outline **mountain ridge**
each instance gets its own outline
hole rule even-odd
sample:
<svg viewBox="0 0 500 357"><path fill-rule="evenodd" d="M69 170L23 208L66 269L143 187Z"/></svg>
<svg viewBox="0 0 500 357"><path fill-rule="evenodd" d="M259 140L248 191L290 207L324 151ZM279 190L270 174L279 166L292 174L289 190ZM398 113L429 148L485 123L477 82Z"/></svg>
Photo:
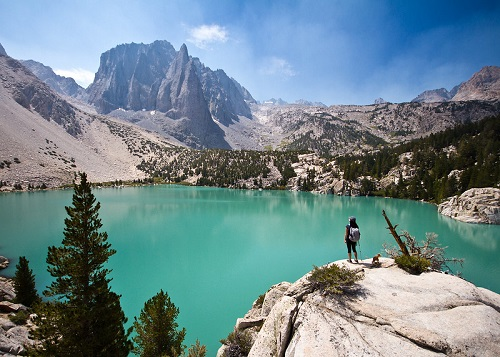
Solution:
<svg viewBox="0 0 500 357"><path fill-rule="evenodd" d="M146 172L137 168L143 162L160 163L164 148L180 147L270 151L268 150L293 150L312 152L324 157L370 152L402 143L452 127L460 123L471 122L500 113L500 99L452 101L427 103L384 103L361 106L355 105L324 106L320 103L303 102L292 104L257 103L245 89L221 70L212 71L197 58L190 56L185 45L178 51L160 41L156 46L171 48L171 56L163 60L157 52L154 62L163 63L162 77L155 82L155 90L162 94L159 101L156 93L155 105L162 102L164 112L157 110L130 110L118 108L106 115L98 114L96 109L81 100L57 94L17 61L7 56L2 56L3 65L0 69L3 108L0 112L3 120L3 132L15 133L17 125L30 126L25 122L28 111L30 119L38 115L58 131L44 137L50 142L61 140L62 131L73 137L72 145L82 145L78 152L90 150L99 155L71 153L75 148L68 149L61 159L64 170L90 169L92 165L83 165L78 158L88 157L98 161L107 161L119 155L121 167L110 173L97 162L93 179L100 181L111 178L144 177L155 174L155 170ZM118 55L103 54L102 61L115 64L114 59L123 64L121 71L107 71L113 68L104 65L101 69L103 76L96 75L95 88L102 84L100 98L111 83L111 78L129 73L131 80L123 88L139 103L147 103L152 86L141 86L142 80L149 81L154 78L152 70L158 70L158 66L145 71L142 65L137 67L137 61L144 63L150 61L143 54L153 49L153 45L133 44L117 46L114 50ZM489 75L478 76L464 89L478 93L496 88L495 67L491 67ZM11 181L29 181L32 174L23 175L19 169L15 176L7 171L0 171L0 179ZM0 159L10 161L20 155L6 144L2 149ZM129 68L124 60L127 48L137 55ZM50 176L48 166L37 165L32 170ZM42 141L40 145L29 149L50 155ZM105 140L118 143L112 152L105 148ZM489 80L489 86L480 85L482 76ZM68 164L72 157L76 159L75 168ZM124 133L134 131L129 141ZM17 141L31 140L19 135ZM13 143L7 134L4 143ZM66 182L70 182L70 175L64 175ZM217 101L223 97L224 106ZM216 119L213 113L222 113ZM135 174L127 174L128 169ZM238 107L244 101L245 106Z"/></svg>

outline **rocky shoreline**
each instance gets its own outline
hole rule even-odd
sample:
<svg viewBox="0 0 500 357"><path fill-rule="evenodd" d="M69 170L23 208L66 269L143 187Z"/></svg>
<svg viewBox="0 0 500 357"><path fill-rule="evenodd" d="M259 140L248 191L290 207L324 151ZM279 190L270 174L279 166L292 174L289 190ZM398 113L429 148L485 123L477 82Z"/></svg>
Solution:
<svg viewBox="0 0 500 357"><path fill-rule="evenodd" d="M15 296L15 291L13 285L12 279L0 276L0 356L19 356L26 355L26 351L25 347L34 343L35 342L29 338L30 330L33 326L28 319L27 325L16 325L9 317L23 310L26 311L26 307L20 304L13 303ZM8 266L8 259L4 257L0 256L0 262L4 263L0 267L2 269Z"/></svg>
<svg viewBox="0 0 500 357"><path fill-rule="evenodd" d="M307 274L294 283L283 282L270 288L263 298L257 300L247 314L236 322L235 332L250 336L252 346L248 356L355 356L443 356L500 356L500 295L486 289L479 288L460 278L438 272L430 272L419 275L411 275L398 268L391 259L381 258L381 267L371 267L371 261L362 261L358 264L349 264L344 260L331 263L353 269L362 267L364 276L355 293L335 296L326 296L311 290ZM223 344L216 355L222 357L229 346Z"/></svg>
<svg viewBox="0 0 500 357"><path fill-rule="evenodd" d="M441 214L463 222L472 223L500 224L500 189L496 188L472 188L457 196L452 196L442 203L438 205L438 212Z"/></svg>

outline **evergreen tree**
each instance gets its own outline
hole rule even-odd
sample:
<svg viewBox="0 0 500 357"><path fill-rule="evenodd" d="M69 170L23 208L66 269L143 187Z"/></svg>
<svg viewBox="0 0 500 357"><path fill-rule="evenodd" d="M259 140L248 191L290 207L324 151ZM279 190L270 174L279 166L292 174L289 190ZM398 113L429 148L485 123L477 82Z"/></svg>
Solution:
<svg viewBox="0 0 500 357"><path fill-rule="evenodd" d="M188 351L187 357L205 357L206 355L206 346L200 344L199 340L196 340L196 343L189 348Z"/></svg>
<svg viewBox="0 0 500 357"><path fill-rule="evenodd" d="M49 273L56 278L43 294L53 299L42 306L39 315L37 337L44 343L32 354L46 356L127 356L133 344L127 339L130 332L125 332L124 325L126 318L120 306L120 296L110 291L108 275L111 271L103 266L115 252L107 241L107 232L98 232L102 225L98 215L100 203L96 201L85 173L80 173L80 184L74 183L73 207L65 207L69 217L65 219L64 238L60 247L49 247L47 259Z"/></svg>
<svg viewBox="0 0 500 357"><path fill-rule="evenodd" d="M40 300L35 285L35 277L32 270L29 267L29 261L23 256L19 257L19 262L16 266L16 270L15 275L13 279L13 283L16 295L15 301L28 307L32 307L34 304Z"/></svg>
<svg viewBox="0 0 500 357"><path fill-rule="evenodd" d="M169 356L174 357L179 356L184 348L182 344L186 333L185 328L177 332L178 325L176 319L180 311L171 300L167 293L161 291L145 303L144 307L141 311L139 318L135 317L133 326L137 334L133 339L136 344L135 353L143 357Z"/></svg>

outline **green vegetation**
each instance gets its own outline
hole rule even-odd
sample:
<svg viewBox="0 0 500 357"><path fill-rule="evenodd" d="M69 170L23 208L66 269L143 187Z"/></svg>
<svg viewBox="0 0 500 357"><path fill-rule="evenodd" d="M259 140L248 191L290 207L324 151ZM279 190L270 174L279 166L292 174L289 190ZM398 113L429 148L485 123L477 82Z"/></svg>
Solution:
<svg viewBox="0 0 500 357"><path fill-rule="evenodd" d="M221 343L227 346L224 357L243 357L248 355L252 346L252 339L250 333L246 330L241 331L235 330L230 333L226 339L219 340Z"/></svg>
<svg viewBox="0 0 500 357"><path fill-rule="evenodd" d="M399 255L394 258L397 265L402 269L410 273L411 274L418 275L423 272L427 271L431 264L429 260L425 258L418 256Z"/></svg>
<svg viewBox="0 0 500 357"><path fill-rule="evenodd" d="M176 357L180 355L185 346L182 345L186 332L185 327L178 331L178 325L176 319L180 311L171 300L167 293L161 291L145 303L144 307L141 311L139 318L134 318L133 326L137 334L133 339L136 345L134 352L142 357L148 357L165 356Z"/></svg>
<svg viewBox="0 0 500 357"><path fill-rule="evenodd" d="M138 168L153 177L160 177L166 182L180 183L191 176L197 176L196 185L203 186L209 186L239 188L266 188L277 189L285 187L289 178L294 177L295 173L291 166L294 162L298 162L298 152L263 152L243 150L226 150L216 149L196 150L175 148L177 149L167 149L161 159L155 159L143 160ZM273 166L281 175L280 179L272 181L268 178Z"/></svg>
<svg viewBox="0 0 500 357"><path fill-rule="evenodd" d="M412 274L418 275L431 269L441 271L446 268L451 271L448 265L448 262L462 264L464 260L459 258L445 258L445 247L441 247L438 243L436 233L427 233L425 240L420 243L412 236L408 232L404 231L400 236L396 231L397 225L394 227L384 211L382 213L388 225L388 229L398 245L398 248L391 247L384 243L384 249L389 256L394 259L399 267Z"/></svg>
<svg viewBox="0 0 500 357"><path fill-rule="evenodd" d="M47 259L48 270L54 280L44 293L50 300L39 305L37 310L38 318L35 323L39 326L34 333L36 338L42 342L29 353L36 356L128 356L133 344L127 339L130 332L125 332L124 325L127 320L120 306L120 296L110 290L109 284L111 280L108 276L111 271L104 267L107 261L115 252L107 241L107 233L98 231L102 226L98 215L100 204L93 195L85 173L81 173L80 184L74 183L73 206L65 208L68 216L65 220L64 238L60 247L49 247Z"/></svg>
<svg viewBox="0 0 500 357"><path fill-rule="evenodd" d="M192 345L188 350L188 352L187 357L205 357L206 355L206 346L200 344L199 340L196 340L195 345ZM184 355L185 354L181 355L184 356Z"/></svg>
<svg viewBox="0 0 500 357"><path fill-rule="evenodd" d="M311 274L308 278L314 290L318 290L325 294L343 294L353 287L355 283L363 278L362 271L358 269L354 270L344 267L340 267L335 264L331 264L319 268L315 265Z"/></svg>
<svg viewBox="0 0 500 357"><path fill-rule="evenodd" d="M392 148L383 149L377 152L360 156L348 155L337 158L337 162L346 180L356 180L360 177L367 176L379 179L388 174L391 169L399 165L399 156L404 153L411 153L405 163L412 171L409 177L400 176L397 184L393 184L378 194L391 197L417 199L439 202L444 198L461 193L472 187L498 187L500 180L500 116L495 116L471 123L465 123L439 133Z"/></svg>
<svg viewBox="0 0 500 357"><path fill-rule="evenodd" d="M36 303L40 301L35 285L35 277L32 270L29 267L29 261L23 256L19 257L19 262L16 266L16 271L13 280L13 284L16 295L15 302L22 304L27 307L32 307Z"/></svg>
<svg viewBox="0 0 500 357"><path fill-rule="evenodd" d="M29 317L29 312L24 310L19 310L17 313L13 314L9 314L9 320L13 322L14 324L19 325L25 325Z"/></svg>

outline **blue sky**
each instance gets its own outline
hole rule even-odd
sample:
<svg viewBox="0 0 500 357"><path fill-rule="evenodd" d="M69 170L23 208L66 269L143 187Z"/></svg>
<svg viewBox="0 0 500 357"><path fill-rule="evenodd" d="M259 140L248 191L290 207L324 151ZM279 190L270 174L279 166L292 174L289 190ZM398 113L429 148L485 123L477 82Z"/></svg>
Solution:
<svg viewBox="0 0 500 357"><path fill-rule="evenodd" d="M254 98L261 101L280 97L289 102L302 99L332 104L369 104L379 97L392 102L409 101L425 90L444 87L449 90L487 65L500 65L500 1L484 0L465 1L459 0L275 0L201 0L197 1L183 0L87 0L0 0L0 42L9 55L17 59L33 59L53 68L57 73L72 76L86 87L98 68L101 53L123 43L150 43L156 40L168 40L177 50L185 42L191 55L197 57L211 69L222 69L250 91Z"/></svg>

